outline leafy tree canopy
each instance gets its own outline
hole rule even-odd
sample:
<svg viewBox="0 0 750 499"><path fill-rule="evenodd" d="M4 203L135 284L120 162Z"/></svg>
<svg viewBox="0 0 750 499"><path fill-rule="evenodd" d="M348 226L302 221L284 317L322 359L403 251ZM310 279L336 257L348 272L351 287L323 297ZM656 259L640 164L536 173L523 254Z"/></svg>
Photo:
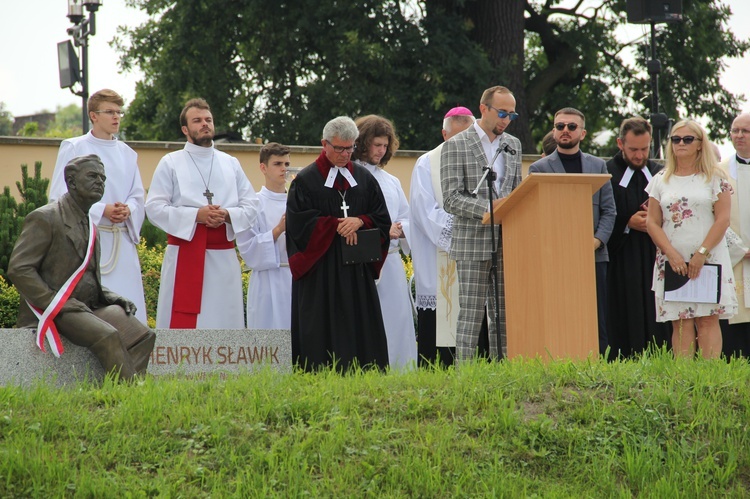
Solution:
<svg viewBox="0 0 750 499"><path fill-rule="evenodd" d="M570 105L586 112L589 131L616 130L623 116L650 113L650 78L645 69L649 54L648 37L625 41L614 35L618 27L626 23L625 0L584 0L578 2L554 0L422 0L418 1L366 0L362 2L250 0L128 0L149 14L149 21L133 29L122 28L114 42L120 52L123 69L138 66L144 74L123 125L129 138L167 140L182 138L177 117L186 99L199 95L210 101L218 128L242 132L248 139L256 137L293 144L317 144L323 124L335 115L381 114L393 120L405 149L429 149L440 141L439 128L446 109L463 104L477 112L481 90L496 84L507 84L516 94L521 117L509 130L520 137L526 151L533 150L550 127L555 110ZM731 11L718 0L683 0L684 22L657 26L657 56L662 62L659 98L669 117L705 116L713 137L723 136L743 96L733 96L720 85L718 76L724 68L722 57L741 57L749 47L726 28ZM587 151L611 153L611 148L587 142ZM625 55L635 49L635 62Z"/></svg>

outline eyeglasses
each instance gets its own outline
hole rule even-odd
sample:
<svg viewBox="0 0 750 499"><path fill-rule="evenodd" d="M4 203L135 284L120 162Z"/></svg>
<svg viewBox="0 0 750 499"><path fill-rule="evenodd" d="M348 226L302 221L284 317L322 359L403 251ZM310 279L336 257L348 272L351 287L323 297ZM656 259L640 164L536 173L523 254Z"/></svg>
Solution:
<svg viewBox="0 0 750 499"><path fill-rule="evenodd" d="M111 110L100 110L94 111L95 113L100 114L106 114L110 116L111 117L115 117L113 116L117 115L121 117L125 115L124 111L118 110L113 110L109 109Z"/></svg>
<svg viewBox="0 0 750 499"><path fill-rule="evenodd" d="M671 142L675 144L679 144L680 142L684 142L684 144L688 145L692 144L695 140L701 141L702 139L697 138L693 136L682 136L684 137L677 136L674 136L670 137Z"/></svg>
<svg viewBox="0 0 750 499"><path fill-rule="evenodd" d="M356 144L353 145L348 147L341 146L337 146L333 145L330 141L326 140L326 141L333 149L336 153L340 154L346 152L350 154L355 150L356 150Z"/></svg>
<svg viewBox="0 0 750 499"><path fill-rule="evenodd" d="M506 112L508 111L498 109L491 106L486 106L490 109L497 111L497 113L498 117L502 119L509 118L510 122L516 120L519 116L519 114L514 112Z"/></svg>
<svg viewBox="0 0 750 499"><path fill-rule="evenodd" d="M733 128L730 130L730 134L735 135L750 135L750 131L749 129L737 128Z"/></svg>
<svg viewBox="0 0 750 499"><path fill-rule="evenodd" d="M554 123L554 128L559 131L562 131L567 127L570 132L575 131L579 126L578 124L574 123L556 123L555 125Z"/></svg>

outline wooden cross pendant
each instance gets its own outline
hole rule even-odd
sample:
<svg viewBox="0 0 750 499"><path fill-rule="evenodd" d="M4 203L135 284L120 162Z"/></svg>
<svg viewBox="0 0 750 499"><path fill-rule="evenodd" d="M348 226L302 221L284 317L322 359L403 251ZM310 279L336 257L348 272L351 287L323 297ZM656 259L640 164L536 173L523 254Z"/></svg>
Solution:
<svg viewBox="0 0 750 499"><path fill-rule="evenodd" d="M214 195L207 187L206 190L203 194L207 199L209 205L213 204L212 203L212 199Z"/></svg>

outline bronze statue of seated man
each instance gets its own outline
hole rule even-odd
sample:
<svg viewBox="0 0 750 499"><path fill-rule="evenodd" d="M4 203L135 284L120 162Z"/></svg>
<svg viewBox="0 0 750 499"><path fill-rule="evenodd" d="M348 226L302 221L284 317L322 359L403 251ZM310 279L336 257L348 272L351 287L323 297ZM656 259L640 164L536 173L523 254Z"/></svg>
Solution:
<svg viewBox="0 0 750 499"><path fill-rule="evenodd" d="M154 346L155 334L135 317L135 305L129 300L102 287L99 265L99 244L88 215L90 207L103 197L106 177L104 167L99 157L95 155L74 157L65 167L64 174L68 192L55 202L39 208L27 215L22 231L16 243L9 262L8 275L22 297L17 326L37 329L37 343L43 350L45 336L57 354L54 338L57 332L75 344L90 349L100 362L105 372L118 373L121 380L128 380L137 374L145 372Z"/></svg>

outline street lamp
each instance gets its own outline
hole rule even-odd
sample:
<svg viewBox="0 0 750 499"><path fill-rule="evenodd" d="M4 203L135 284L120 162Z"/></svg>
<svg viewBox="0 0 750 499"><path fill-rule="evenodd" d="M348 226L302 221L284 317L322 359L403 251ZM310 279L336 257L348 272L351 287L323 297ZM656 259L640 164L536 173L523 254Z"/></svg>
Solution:
<svg viewBox="0 0 750 499"><path fill-rule="evenodd" d="M74 25L66 30L68 34L72 39L75 46L80 48L81 56L81 63L79 72L78 56L69 41L58 43L58 65L61 88L69 88L73 94L82 97L82 128L84 135L89 129L89 121L87 107L87 102L89 97L88 82L88 37L96 34L95 14L102 4L102 0L68 0L68 11L67 16ZM75 84L80 82L80 88L74 89ZM88 20L85 16L84 9L88 12Z"/></svg>

